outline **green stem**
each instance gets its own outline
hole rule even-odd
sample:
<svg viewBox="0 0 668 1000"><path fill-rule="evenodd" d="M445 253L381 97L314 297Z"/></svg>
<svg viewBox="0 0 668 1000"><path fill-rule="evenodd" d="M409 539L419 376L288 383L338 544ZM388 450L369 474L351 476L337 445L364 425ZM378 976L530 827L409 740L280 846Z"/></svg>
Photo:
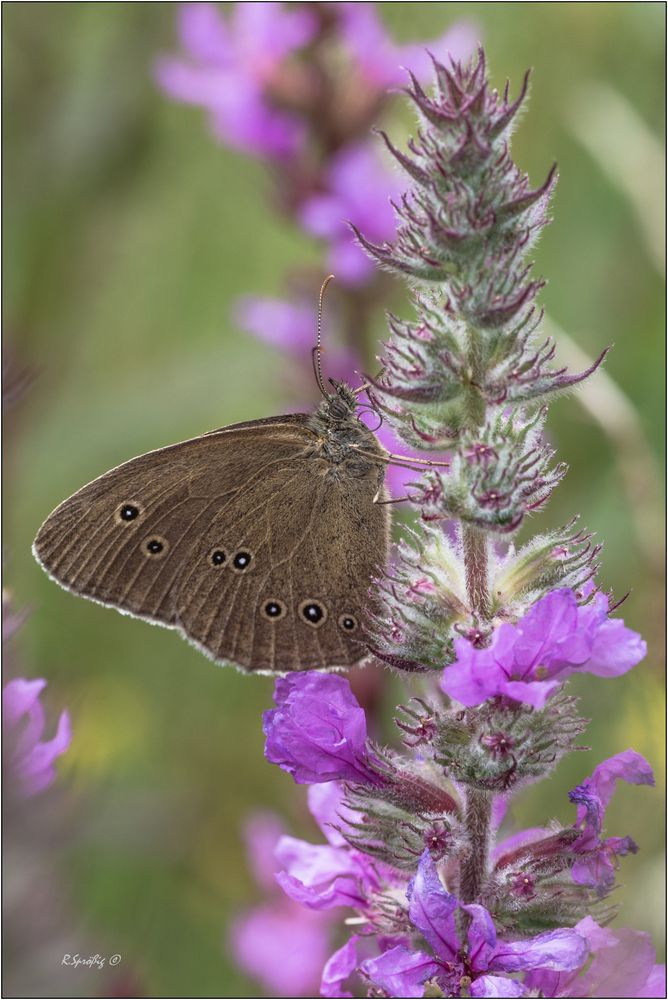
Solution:
<svg viewBox="0 0 668 1000"><path fill-rule="evenodd" d="M460 897L463 902L468 903L476 901L480 894L487 876L488 847L492 797L488 792L469 786L467 793L466 815L465 819L469 841L469 853L461 866Z"/></svg>
<svg viewBox="0 0 668 1000"><path fill-rule="evenodd" d="M490 603L488 579L488 542L485 533L471 526L463 526L463 541L466 584L470 608L478 618L485 621L490 619Z"/></svg>
<svg viewBox="0 0 668 1000"><path fill-rule="evenodd" d="M468 835L469 852L461 866L460 897L465 903L473 902L478 898L487 876L487 870L492 796L486 791L470 786L467 791L465 823ZM488 621L491 615L488 570L488 540L485 532L472 526L462 525L462 531L466 585L470 608L478 620ZM469 429L473 430L485 424L486 414L485 400L478 387L484 383L485 373L479 336L477 332L469 327L468 336L470 382L468 387L467 412Z"/></svg>
<svg viewBox="0 0 668 1000"><path fill-rule="evenodd" d="M479 620L488 620L490 616L490 604L488 574L488 545L486 533L474 527L462 525L466 585L470 608ZM486 406L484 397L478 387L483 384L485 376L483 353L481 349L480 334L470 326L467 332L468 348L469 378L466 394L466 413L468 429L473 430L484 425L486 417Z"/></svg>

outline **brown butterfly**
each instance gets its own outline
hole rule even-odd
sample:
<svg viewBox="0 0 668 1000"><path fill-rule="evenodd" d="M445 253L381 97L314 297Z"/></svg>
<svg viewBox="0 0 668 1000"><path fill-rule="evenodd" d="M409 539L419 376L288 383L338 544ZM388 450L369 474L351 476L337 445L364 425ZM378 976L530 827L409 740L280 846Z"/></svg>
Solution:
<svg viewBox="0 0 668 1000"><path fill-rule="evenodd" d="M317 344L313 354L317 380L324 399L315 413L278 416L236 424L139 456L95 479L57 507L40 528L33 546L35 557L52 579L73 593L177 631L211 658L258 674L351 666L369 653L364 643L364 619L373 606L368 587L387 559L390 530L389 503L383 483L387 462L419 461L388 454L357 416L359 390L331 379L332 394L325 391L320 366L321 299L329 277L321 289Z"/></svg>

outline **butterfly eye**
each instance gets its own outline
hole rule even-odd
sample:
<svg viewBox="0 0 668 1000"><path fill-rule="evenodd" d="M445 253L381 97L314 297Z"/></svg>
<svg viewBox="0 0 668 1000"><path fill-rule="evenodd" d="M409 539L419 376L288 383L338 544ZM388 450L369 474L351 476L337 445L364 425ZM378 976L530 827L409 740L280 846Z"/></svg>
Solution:
<svg viewBox="0 0 668 1000"><path fill-rule="evenodd" d="M266 617L274 621L283 618L287 612L286 606L280 601L274 599L270 599L263 605L263 612Z"/></svg>
<svg viewBox="0 0 668 1000"><path fill-rule="evenodd" d="M236 553L232 561L234 569L240 572L245 571L251 563L252 559L252 555L248 551L242 550Z"/></svg>
<svg viewBox="0 0 668 1000"><path fill-rule="evenodd" d="M358 627L357 619L353 615L345 614L339 617L338 621L341 628L346 631L351 632L355 631Z"/></svg>
<svg viewBox="0 0 668 1000"><path fill-rule="evenodd" d="M149 556L155 558L162 558L166 553L169 547L168 542L162 536L154 536L144 541L144 552Z"/></svg>
<svg viewBox="0 0 668 1000"><path fill-rule="evenodd" d="M221 549L214 549L210 554L210 562L215 568L219 568L224 565L227 559L226 553Z"/></svg>
<svg viewBox="0 0 668 1000"><path fill-rule="evenodd" d="M121 522L128 523L137 520L141 514L141 509L136 504L130 503L124 503L116 509L116 518Z"/></svg>
<svg viewBox="0 0 668 1000"><path fill-rule="evenodd" d="M313 627L318 628L323 624L327 617L327 610L323 605L316 601L310 599L302 602L299 606L299 613L306 622Z"/></svg>

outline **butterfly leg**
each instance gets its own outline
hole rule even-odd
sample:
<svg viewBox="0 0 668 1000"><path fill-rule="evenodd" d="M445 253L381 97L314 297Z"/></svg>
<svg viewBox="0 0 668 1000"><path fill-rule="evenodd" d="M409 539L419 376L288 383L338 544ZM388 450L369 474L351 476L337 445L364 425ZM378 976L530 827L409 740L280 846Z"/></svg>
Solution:
<svg viewBox="0 0 668 1000"><path fill-rule="evenodd" d="M380 499L379 493L377 493L372 502L377 505L386 505L399 503L406 502L412 502L412 498L407 495L403 497L386 499Z"/></svg>

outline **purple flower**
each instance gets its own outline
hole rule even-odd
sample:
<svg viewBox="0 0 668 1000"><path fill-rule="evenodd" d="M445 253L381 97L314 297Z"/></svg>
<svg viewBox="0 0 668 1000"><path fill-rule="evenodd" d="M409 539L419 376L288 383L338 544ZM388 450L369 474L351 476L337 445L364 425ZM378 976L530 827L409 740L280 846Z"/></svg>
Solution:
<svg viewBox="0 0 668 1000"><path fill-rule="evenodd" d="M251 296L238 300L235 309L235 321L241 328L267 343L294 354L301 358L310 357L310 351L315 345L317 325L317 312L315 304L297 303L284 300Z"/></svg>
<svg viewBox="0 0 668 1000"><path fill-rule="evenodd" d="M360 72L369 83L383 90L406 82L406 68L411 69L421 81L429 78L432 68L429 51L437 57L445 60L449 52L455 59L464 59L473 52L477 39L476 28L465 22L460 22L450 28L440 37L430 41L400 45L389 38L373 4L360 2L329 4L340 16L342 37Z"/></svg>
<svg viewBox="0 0 668 1000"><path fill-rule="evenodd" d="M528 973L524 983L537 994L547 997L595 998L628 997L665 997L666 987L665 966L655 964L655 953L648 934L625 928L616 930L601 927L590 917L586 917L573 928L587 941L591 958L585 972L584 966L569 972L557 972L545 970L535 970Z"/></svg>
<svg viewBox="0 0 668 1000"><path fill-rule="evenodd" d="M56 758L67 750L71 742L71 730L69 713L65 710L60 715L55 736L49 741L41 741L45 726L45 713L39 697L47 682L43 679L28 680L16 677L4 686L2 699L3 721L10 748L8 756L12 770L17 778L22 795L30 796L47 788L53 781L56 775L54 764Z"/></svg>
<svg viewBox="0 0 668 1000"><path fill-rule="evenodd" d="M323 970L320 988L320 996L327 998L349 998L353 995L342 988L344 983L352 974L358 965L357 944L359 939L357 935L353 935L348 941L329 958Z"/></svg>
<svg viewBox="0 0 668 1000"><path fill-rule="evenodd" d="M277 842L284 833L282 822L272 814L262 813L254 816L246 826L245 833L249 865L258 884L268 895L266 901L245 913L233 923L230 933L230 943L236 960L240 967L263 984L271 995L289 997L314 995L330 948L331 922L329 915L303 908L278 891L274 877L278 866L274 853Z"/></svg>
<svg viewBox="0 0 668 1000"><path fill-rule="evenodd" d="M279 159L290 158L301 147L305 127L296 117L273 106L267 95L272 76L282 61L311 40L316 27L315 18L305 9L287 9L282 3L236 3L227 21L213 3L184 3L179 9L179 32L186 58L165 57L159 61L156 71L158 82L170 96L186 102L201 105L209 111L212 129L221 140L236 148L249 153Z"/></svg>
<svg viewBox="0 0 668 1000"><path fill-rule="evenodd" d="M18 612L14 611L9 594L3 590L2 601L2 642L5 643L21 628L28 616L28 612L24 609Z"/></svg>
<svg viewBox="0 0 668 1000"><path fill-rule="evenodd" d="M603 762L596 767L592 775L569 793L570 800L578 805L575 829L580 834L574 840L567 830L556 833L548 828L533 828L518 832L498 844L491 855L497 869L508 869L517 864L523 869L517 875L526 876L523 865L541 862L541 866L552 857L579 855L578 860L571 866L571 876L576 883L592 887L600 895L607 894L614 886L617 857L636 852L638 848L630 837L612 837L602 840L600 836L606 810L617 781L621 779L633 784L654 785L652 769L641 755L629 749Z"/></svg>
<svg viewBox="0 0 668 1000"><path fill-rule="evenodd" d="M587 956L587 946L582 936L574 931L561 929L514 942L498 941L492 918L485 908L477 904L463 905L443 887L429 852L425 851L420 861L418 872L408 889L410 920L431 948L431 952L410 950L403 944L396 945L378 957L363 962L361 968L369 978L391 996L406 997L422 997L425 981L434 979L446 996L458 996L464 981L469 983L470 994L475 997L522 996L528 992L521 983L506 978L503 974L542 969L558 972L581 968ZM470 921L464 948L457 929L457 912L460 908L466 912Z"/></svg>
<svg viewBox="0 0 668 1000"><path fill-rule="evenodd" d="M317 987L328 952L329 926L323 922L321 914L290 903L289 898L259 905L234 924L231 933L231 942L238 965L265 986L269 995L285 997L312 996Z"/></svg>
<svg viewBox="0 0 668 1000"><path fill-rule="evenodd" d="M541 709L549 696L567 676L576 671L584 671L609 678L625 673L639 662L646 654L646 644L637 633L625 627L623 621L608 619L608 598L599 592L590 604L579 607L574 592L565 588L550 593L536 602L526 615L515 624L502 624L495 632L490 646L479 650L464 638L455 639L456 661L445 669L441 684L445 692L467 706L477 705L494 696L503 695Z"/></svg>
<svg viewBox="0 0 668 1000"><path fill-rule="evenodd" d="M340 675L323 674L309 671L277 679L274 696L277 707L263 714L263 727L266 738L265 757L292 775L296 783L317 783L340 779L367 784L379 784L381 780L375 768L377 761L368 746L365 714L352 693L348 680Z"/></svg>
<svg viewBox="0 0 668 1000"><path fill-rule="evenodd" d="M647 761L634 750L629 749L603 762L597 766L591 776L569 793L569 799L577 805L576 825L582 828L582 834L570 849L583 857L571 868L574 882L595 887L601 893L608 891L614 885L616 857L637 852L637 847L630 837L613 837L601 840L600 835L607 806L614 791L617 781L621 779L633 784L654 785L653 771Z"/></svg>
<svg viewBox="0 0 668 1000"><path fill-rule="evenodd" d="M282 837L276 848L276 858L284 869L276 875L276 880L287 895L296 902L318 911L344 906L367 911L375 893L379 892L386 881L392 884L406 880L385 866L375 863L367 856L349 847L341 831L348 819L360 819L344 807L342 789L335 781L311 786L308 795L309 809L327 839L327 844L316 845L290 837Z"/></svg>
<svg viewBox="0 0 668 1000"><path fill-rule="evenodd" d="M374 242L382 242L395 237L396 221L390 200L400 194L402 185L400 176L384 165L373 147L365 142L343 149L333 159L326 175L326 191L308 198L301 209L300 218L303 225L309 232L330 241L329 266L339 279L348 285L357 285L366 281L376 273L377 266L366 254L355 240L348 224L352 223Z"/></svg>

